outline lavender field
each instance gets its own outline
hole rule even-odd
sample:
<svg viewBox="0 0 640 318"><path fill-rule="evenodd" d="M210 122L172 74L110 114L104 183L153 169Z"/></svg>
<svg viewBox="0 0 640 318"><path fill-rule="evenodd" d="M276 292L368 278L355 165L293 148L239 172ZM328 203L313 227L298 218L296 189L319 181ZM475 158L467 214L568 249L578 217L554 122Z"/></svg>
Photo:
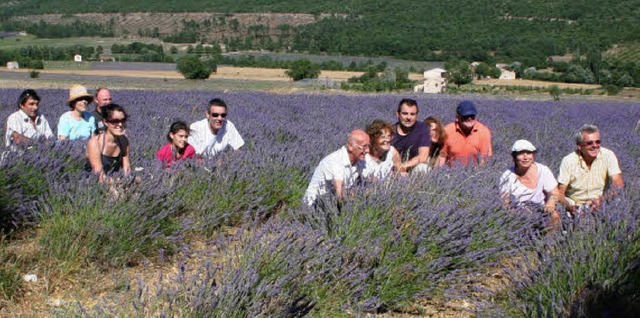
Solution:
<svg viewBox="0 0 640 318"><path fill-rule="evenodd" d="M350 190L340 212L332 206L320 211L308 208L300 202L312 173L320 159L345 143L347 131L364 127L376 118L394 122L397 102L406 96L418 99L421 120L431 115L450 123L454 118L456 104L464 97L448 96L280 94L237 92L112 90L114 101L124 106L129 116L127 131L131 144L132 166L138 167L139 185L130 177L121 179L119 198L107 195L107 189L84 171L84 143L48 143L4 159L0 173L0 221L7 235L4 245L16 243L35 227L42 263L65 268L67 274L92 265L103 269L144 267L147 260L161 258L179 265L179 271L152 282L141 279L136 284L90 303L69 300L66 305L52 311L61 316L191 316L238 317L357 316L400 312L419 316L436 314L444 304L458 304L459 313L481 316L532 317L628 315L637 313L640 287L640 205L638 165L640 135L632 130L640 116L640 105L628 102L573 100L559 102L472 98L478 105L480 121L492 128L494 156L486 167L433 171L429 174L395 179ZM512 163L509 149L516 139L530 139L539 149L536 160L557 171L562 157L574 149L572 134L585 122L600 126L603 145L617 153L625 181L625 192L604 205L600 213L562 221L564 230L549 234L543 229L548 220L539 214L502 208L498 190L498 178ZM178 119L193 122L202 118L206 102L213 97L222 97L229 106L229 116L247 142L244 148L201 165L191 162L169 171L160 168L153 155L164 143L169 124ZM0 251L0 296L7 302L19 302L22 296L19 275L25 273L18 256ZM67 110L65 90L40 90L42 111L54 129L59 116ZM195 263L180 255L195 240L206 240L212 257ZM21 90L0 90L0 117L4 118L17 109L16 100Z"/></svg>

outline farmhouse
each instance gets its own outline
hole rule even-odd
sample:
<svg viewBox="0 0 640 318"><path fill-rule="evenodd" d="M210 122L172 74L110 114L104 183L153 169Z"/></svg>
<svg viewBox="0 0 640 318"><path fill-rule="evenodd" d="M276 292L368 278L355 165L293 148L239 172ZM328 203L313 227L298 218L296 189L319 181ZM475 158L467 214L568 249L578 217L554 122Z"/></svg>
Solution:
<svg viewBox="0 0 640 318"><path fill-rule="evenodd" d="M516 78L516 73L513 71L508 69L508 65L506 64L498 63L500 64L496 64L496 66L501 72L501 74L499 78L501 80L515 80Z"/></svg>
<svg viewBox="0 0 640 318"><path fill-rule="evenodd" d="M19 63L16 61L8 61L6 65L7 69L19 69Z"/></svg>
<svg viewBox="0 0 640 318"><path fill-rule="evenodd" d="M446 70L439 68L433 68L435 69L428 70L423 73L424 82L423 85L418 85L414 87L414 92L435 93L443 93L446 87L447 82L445 76L447 72Z"/></svg>

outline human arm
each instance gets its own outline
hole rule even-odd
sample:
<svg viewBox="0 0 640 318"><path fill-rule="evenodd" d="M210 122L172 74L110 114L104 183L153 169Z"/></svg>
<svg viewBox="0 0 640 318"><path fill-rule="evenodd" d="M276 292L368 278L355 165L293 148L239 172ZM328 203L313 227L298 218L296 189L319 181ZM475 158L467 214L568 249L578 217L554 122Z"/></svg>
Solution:
<svg viewBox="0 0 640 318"><path fill-rule="evenodd" d="M428 146L418 147L418 154L411 159L405 162L400 164L399 169L398 169L400 173L403 173L408 171L412 168L416 167L418 164L427 162L429 155L429 150L430 150Z"/></svg>
<svg viewBox="0 0 640 318"><path fill-rule="evenodd" d="M478 164L482 167L486 166L488 158L492 156L493 152L492 151L492 145L491 132L489 128L483 125L484 131L481 137L480 144L480 156Z"/></svg>
<svg viewBox="0 0 640 318"><path fill-rule="evenodd" d="M69 113L64 113L60 118L57 126L58 140L65 140L69 138L70 134L71 127L67 119L67 114Z"/></svg>
<svg viewBox="0 0 640 318"><path fill-rule="evenodd" d="M131 172L130 155L129 157L130 151L130 146L128 142L122 151L124 151L122 158L122 165L123 173L125 176L130 174Z"/></svg>
<svg viewBox="0 0 640 318"><path fill-rule="evenodd" d="M88 160L91 167L92 172L98 176L99 182L103 183L107 182L103 169L101 157L101 149L99 143L99 138L100 137L97 136L90 138L87 147L86 155Z"/></svg>
<svg viewBox="0 0 640 318"><path fill-rule="evenodd" d="M565 184L559 183L557 189L557 201L561 203L565 206L567 211L574 213L575 211L575 206L567 200L566 195L566 191L568 186Z"/></svg>
<svg viewBox="0 0 640 318"><path fill-rule="evenodd" d="M344 184L343 180L337 179L335 179L332 181L335 192L335 194L339 202L343 201L342 200L342 194L343 184Z"/></svg>

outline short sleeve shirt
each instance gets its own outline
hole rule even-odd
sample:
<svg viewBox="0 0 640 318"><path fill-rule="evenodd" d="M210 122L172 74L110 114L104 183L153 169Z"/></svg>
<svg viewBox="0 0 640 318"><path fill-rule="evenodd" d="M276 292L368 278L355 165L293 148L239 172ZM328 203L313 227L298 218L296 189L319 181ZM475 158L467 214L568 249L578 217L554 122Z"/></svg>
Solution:
<svg viewBox="0 0 640 318"><path fill-rule="evenodd" d="M194 147L197 154L206 157L214 157L219 153L223 151L228 147L236 150L243 146L245 142L237 130L234 124L230 121L226 120L218 133L214 135L211 131L208 120L206 118L191 124L190 128L191 132L189 138L189 143Z"/></svg>
<svg viewBox="0 0 640 318"><path fill-rule="evenodd" d="M444 129L447 136L441 151L442 155L446 155L446 162L451 166L456 162L466 166L472 163L478 164L480 158L484 158L492 156L491 132L489 128L480 122L476 122L469 135L464 134L457 123L453 122L445 126Z"/></svg>
<svg viewBox="0 0 640 318"><path fill-rule="evenodd" d="M400 153L403 162L407 161L418 155L418 151L420 147L430 147L431 141L429 133L429 128L424 122L416 122L411 130L407 135L403 136L397 133L397 127L400 123L396 123L394 132L391 143L396 150Z"/></svg>
<svg viewBox="0 0 640 318"><path fill-rule="evenodd" d="M171 143L168 143L160 149L158 151L156 154L156 159L162 161L168 167L174 162L176 161L176 154L175 154ZM189 144L187 144L183 155L177 160L180 160L192 158L196 156L195 150L193 146Z"/></svg>
<svg viewBox="0 0 640 318"><path fill-rule="evenodd" d="M596 199L603 195L604 191L608 186L609 178L614 175L621 173L617 158L611 150L601 147L600 152L589 168L577 151L575 151L564 157L561 163L558 176L558 183L568 186L564 195L569 199L572 200L574 204L579 205L585 203L589 200Z"/></svg>
<svg viewBox="0 0 640 318"><path fill-rule="evenodd" d="M306 204L310 206L314 204L318 196L331 192L335 192L333 185L333 180L342 180L344 189L354 186L361 175L362 177L366 164L364 161L356 161L356 164L351 164L346 146L344 146L322 159L316 168L306 191L303 199Z"/></svg>
<svg viewBox="0 0 640 318"><path fill-rule="evenodd" d="M87 112L82 112L82 120L77 120L72 116L72 112L70 111L65 113L60 117L59 122L57 128L58 136L64 136L70 140L83 139L88 139L95 130L95 119L91 113Z"/></svg>
<svg viewBox="0 0 640 318"><path fill-rule="evenodd" d="M536 186L534 189L530 189L519 181L515 173L515 168L511 168L503 173L500 179L500 189L501 193L508 194L512 203L524 203L529 202L535 205L543 206L545 201L545 193L548 193L557 187L558 184L550 169L546 166L539 163L535 163L538 171L538 181Z"/></svg>
<svg viewBox="0 0 640 318"><path fill-rule="evenodd" d="M13 142L12 135L14 131L31 139L36 139L42 137L47 138L51 138L53 134L48 122L44 115L37 116L35 120L35 126L32 124L28 115L21 110L18 110L9 116L7 120L5 139L5 145L10 146L15 143Z"/></svg>

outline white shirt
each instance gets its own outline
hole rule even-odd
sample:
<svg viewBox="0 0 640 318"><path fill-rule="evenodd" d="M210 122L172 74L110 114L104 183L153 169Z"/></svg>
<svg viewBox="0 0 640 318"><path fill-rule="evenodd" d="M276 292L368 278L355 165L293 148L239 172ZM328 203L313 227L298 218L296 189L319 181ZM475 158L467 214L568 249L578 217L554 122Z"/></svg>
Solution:
<svg viewBox="0 0 640 318"><path fill-rule="evenodd" d="M543 207L545 203L545 192L548 193L557 187L558 183L549 168L542 164L536 162L538 174L538 181L536 186L534 189L530 189L519 181L514 171L513 167L503 173L500 179L500 189L501 193L509 194L512 203L522 203L529 202Z"/></svg>
<svg viewBox="0 0 640 318"><path fill-rule="evenodd" d="M351 187L357 182L358 177L362 176L366 165L365 161L357 161L354 165L351 164L346 146L344 146L322 159L315 170L304 196L303 201L310 206L314 204L318 196L323 195L331 191L335 193L333 182L335 180L342 180L344 189Z"/></svg>
<svg viewBox="0 0 640 318"><path fill-rule="evenodd" d="M373 157L368 154L365 156L366 167L365 176L373 176L379 180L387 179L391 173L393 169L394 165L393 159L394 155L398 151L392 146L391 146L385 157L383 161L379 162L374 159Z"/></svg>
<svg viewBox="0 0 640 318"><path fill-rule="evenodd" d="M48 122L44 115L38 115L35 121L36 125L34 126L31 122L29 116L21 110L18 110L10 115L7 120L5 139L5 145L10 146L15 143L12 138L13 131L23 135L28 138L35 139L42 137L49 138L53 136L53 134Z"/></svg>
<svg viewBox="0 0 640 318"><path fill-rule="evenodd" d="M231 121L227 120L226 119L218 133L214 135L211 131L208 120L206 118L190 125L190 135L188 141L195 149L197 154L206 157L213 157L230 146L232 149L236 150L243 146L245 142Z"/></svg>

